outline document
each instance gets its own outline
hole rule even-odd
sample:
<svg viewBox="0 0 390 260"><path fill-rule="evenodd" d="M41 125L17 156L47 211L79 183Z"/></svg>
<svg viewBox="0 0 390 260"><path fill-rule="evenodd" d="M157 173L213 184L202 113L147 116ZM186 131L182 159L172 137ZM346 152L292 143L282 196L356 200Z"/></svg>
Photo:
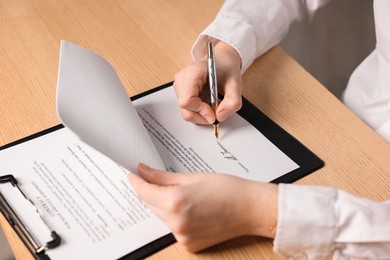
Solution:
<svg viewBox="0 0 390 260"><path fill-rule="evenodd" d="M220 139L216 141L212 126L203 126L185 122L181 117L173 88L169 86L146 95L131 102L113 68L103 59L90 51L67 42L62 41L57 94L58 113L65 127L0 151L0 175L13 174L26 194L35 204L48 223L62 237L62 245L45 252L52 259L118 259L170 233L169 229L139 200L127 179L127 173L136 174L136 166L140 161L153 167L183 174L190 172L206 172L225 173L252 180L269 182L300 167L246 120L237 114L220 125ZM14 187L9 184L0 184L0 191L40 242L44 244L50 239L49 232L45 232L38 218L34 218L25 200L16 195Z"/></svg>
<svg viewBox="0 0 390 260"><path fill-rule="evenodd" d="M117 259L169 233L169 229L145 207L143 203L138 200L133 190L128 183L127 178L128 171L104 155L80 141L67 127L31 140L0 152L0 172L6 174L13 173L27 197L31 199L51 226L62 239L61 245L55 248L47 250L46 254L52 259ZM19 195L11 184L0 184L0 191L39 242L44 244L51 239L50 234L35 215L32 207Z"/></svg>

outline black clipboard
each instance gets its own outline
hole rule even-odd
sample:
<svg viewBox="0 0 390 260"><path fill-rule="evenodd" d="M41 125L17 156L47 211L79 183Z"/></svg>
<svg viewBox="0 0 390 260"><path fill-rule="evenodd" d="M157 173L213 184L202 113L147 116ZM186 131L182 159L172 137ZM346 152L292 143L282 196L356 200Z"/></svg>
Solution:
<svg viewBox="0 0 390 260"><path fill-rule="evenodd" d="M295 138L279 126L242 96L242 107L237 113L242 117L249 122L269 140L295 162L300 167L270 182L274 183L291 183L307 175L320 168L324 165L323 161ZM172 244L176 241L172 234L168 234L120 258L121 260L134 259L143 259ZM50 133L63 128L62 123L52 127L0 147L0 151ZM173 82L170 82L134 96L129 99L135 100L158 91L172 86ZM38 253L33 251L26 241L23 238L22 240L36 259L51 259L46 255L44 250ZM7 213L0 207L2 213L16 232L18 228L10 218L6 216ZM56 234L55 242L57 242L56 246L60 246L60 237Z"/></svg>

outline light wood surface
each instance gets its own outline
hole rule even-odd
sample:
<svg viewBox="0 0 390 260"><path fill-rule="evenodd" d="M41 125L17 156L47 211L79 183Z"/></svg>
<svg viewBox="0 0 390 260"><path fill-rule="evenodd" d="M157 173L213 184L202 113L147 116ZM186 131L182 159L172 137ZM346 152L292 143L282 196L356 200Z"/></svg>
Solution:
<svg viewBox="0 0 390 260"><path fill-rule="evenodd" d="M190 49L197 36L216 14L223 1L192 0L104 0L32 1L22 0L14 1L0 0L0 146L60 123L55 108L56 82L60 40L64 39L93 50L109 61L117 71L130 96L173 80L174 74L191 60ZM335 186L357 195L377 200L390 199L390 146L386 143L281 49L276 47L255 62L243 77L244 89L242 94L266 114L325 161L325 167L302 179L297 183ZM231 259L279 259L272 251L272 240L253 237L243 237L226 242L197 254L188 254L177 243L153 255L151 259L212 259L216 258ZM18 259L32 259L30 254L1 215L0 223Z"/></svg>

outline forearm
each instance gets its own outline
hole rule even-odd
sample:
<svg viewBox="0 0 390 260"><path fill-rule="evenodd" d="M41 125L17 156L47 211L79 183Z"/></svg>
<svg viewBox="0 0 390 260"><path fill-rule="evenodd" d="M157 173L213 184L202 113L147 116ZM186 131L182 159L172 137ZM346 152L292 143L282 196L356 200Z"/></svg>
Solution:
<svg viewBox="0 0 390 260"><path fill-rule="evenodd" d="M250 218L248 227L247 234L271 238L274 238L277 226L278 210L278 185L273 184L269 183L264 183L252 182L247 190L248 198L248 208L247 206L248 211L246 215Z"/></svg>

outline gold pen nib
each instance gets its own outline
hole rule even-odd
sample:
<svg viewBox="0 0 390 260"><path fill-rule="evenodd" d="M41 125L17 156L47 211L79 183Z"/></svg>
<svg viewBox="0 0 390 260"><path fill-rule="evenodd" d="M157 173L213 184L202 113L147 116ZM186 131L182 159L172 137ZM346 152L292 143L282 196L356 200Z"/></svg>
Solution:
<svg viewBox="0 0 390 260"><path fill-rule="evenodd" d="M219 129L218 128L219 124L218 123L214 123L213 126L214 130L214 134L215 134L217 141L219 138Z"/></svg>

